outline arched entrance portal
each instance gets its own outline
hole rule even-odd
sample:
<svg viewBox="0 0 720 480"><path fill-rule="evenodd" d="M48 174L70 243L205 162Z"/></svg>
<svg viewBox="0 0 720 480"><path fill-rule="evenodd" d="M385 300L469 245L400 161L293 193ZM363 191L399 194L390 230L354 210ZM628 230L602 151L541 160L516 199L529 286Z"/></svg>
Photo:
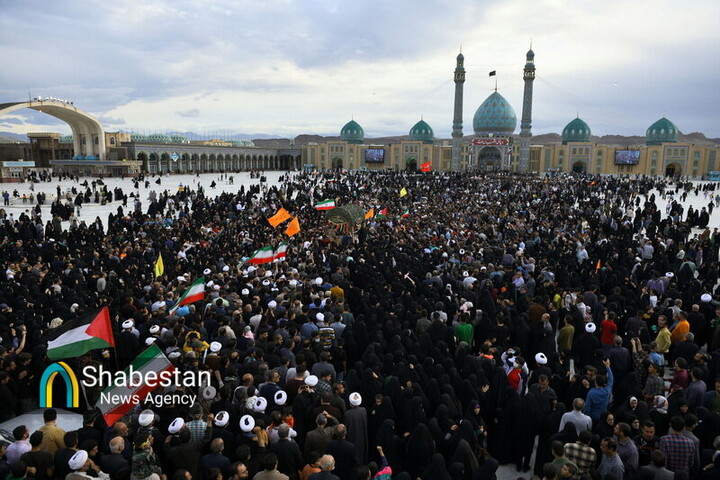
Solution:
<svg viewBox="0 0 720 480"><path fill-rule="evenodd" d="M332 161L332 167L334 170L338 170L338 171L343 169L343 163L342 158L334 158Z"/></svg>
<svg viewBox="0 0 720 480"><path fill-rule="evenodd" d="M666 166L665 176L672 177L678 176L682 174L682 169L680 165L675 163L671 163Z"/></svg>
<svg viewBox="0 0 720 480"><path fill-rule="evenodd" d="M499 149L495 147L486 147L479 151L478 158L478 169L482 171L495 171L499 170L501 165L502 155Z"/></svg>
<svg viewBox="0 0 720 480"><path fill-rule="evenodd" d="M586 173L586 167L585 163L581 161L578 161L572 164L572 172L575 173Z"/></svg>
<svg viewBox="0 0 720 480"><path fill-rule="evenodd" d="M417 171L417 161L415 157L408 157L406 161L406 170L410 172L414 172Z"/></svg>
<svg viewBox="0 0 720 480"><path fill-rule="evenodd" d="M0 116L7 114L19 109L28 108L50 115L63 121L69 125L72 131L74 151L74 156L84 160L86 156L93 160L104 161L106 156L105 133L100 123L93 117L78 109L70 102L53 99L43 99L39 97L34 100L28 102L0 103Z"/></svg>

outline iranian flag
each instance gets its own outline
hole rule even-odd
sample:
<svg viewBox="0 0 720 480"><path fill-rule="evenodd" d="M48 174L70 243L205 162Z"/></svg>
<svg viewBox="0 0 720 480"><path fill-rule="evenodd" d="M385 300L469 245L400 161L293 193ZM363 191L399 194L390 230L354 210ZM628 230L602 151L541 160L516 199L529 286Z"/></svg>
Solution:
<svg viewBox="0 0 720 480"><path fill-rule="evenodd" d="M107 306L62 324L60 327L52 329L45 333L42 340L47 342L47 355L50 360L54 360L79 356L91 350L116 346L115 344L109 312Z"/></svg>
<svg viewBox="0 0 720 480"><path fill-rule="evenodd" d="M253 265L257 265L272 262L274 259L275 254L274 249L270 246L266 246L255 251L251 257L246 261Z"/></svg>
<svg viewBox="0 0 720 480"><path fill-rule="evenodd" d="M405 209L405 211L401 214L401 218L405 218L410 216L410 211L409 209Z"/></svg>
<svg viewBox="0 0 720 480"><path fill-rule="evenodd" d="M320 210L328 210L333 209L336 207L334 199L328 199L317 203L315 206L315 209Z"/></svg>
<svg viewBox="0 0 720 480"><path fill-rule="evenodd" d="M288 246L289 245L285 242L281 242L276 251L275 249L273 256L273 260L283 260L286 258L286 254Z"/></svg>
<svg viewBox="0 0 720 480"><path fill-rule="evenodd" d="M205 281L204 277L199 277L196 281L192 283L180 298L176 304L170 309L169 313L172 313L181 306L193 303L204 299L205 295Z"/></svg>
<svg viewBox="0 0 720 480"><path fill-rule="evenodd" d="M169 376L173 374L175 368L157 345L153 345L140 353L124 371L125 382L119 386L114 384L107 387L102 393L96 405L100 410L108 426L112 426L136 405L144 400L147 395L155 389L163 376ZM161 372L171 372L162 375Z"/></svg>

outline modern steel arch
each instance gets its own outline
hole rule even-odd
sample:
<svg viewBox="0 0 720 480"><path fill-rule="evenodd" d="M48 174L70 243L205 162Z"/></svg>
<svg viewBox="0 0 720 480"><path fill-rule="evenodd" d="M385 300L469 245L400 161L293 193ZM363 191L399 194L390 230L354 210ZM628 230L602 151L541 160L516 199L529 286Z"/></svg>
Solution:
<svg viewBox="0 0 720 480"><path fill-rule="evenodd" d="M73 105L64 101L52 100L37 100L24 102L0 103L0 116L4 115L19 109L28 108L50 115L63 121L69 125L72 131L75 155L88 156L95 156L97 160L104 161L106 156L105 137L102 125L92 116L78 109Z"/></svg>

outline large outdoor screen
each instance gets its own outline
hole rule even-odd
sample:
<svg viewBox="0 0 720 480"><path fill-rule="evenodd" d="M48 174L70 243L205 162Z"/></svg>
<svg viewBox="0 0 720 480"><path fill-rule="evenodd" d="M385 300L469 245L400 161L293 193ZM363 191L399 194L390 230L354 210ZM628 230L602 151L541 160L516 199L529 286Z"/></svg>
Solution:
<svg viewBox="0 0 720 480"><path fill-rule="evenodd" d="M617 150L615 153L615 165L636 165L639 163L640 151L638 150Z"/></svg>
<svg viewBox="0 0 720 480"><path fill-rule="evenodd" d="M366 163L383 163L384 161L385 150L382 148L367 148L364 152L364 159Z"/></svg>

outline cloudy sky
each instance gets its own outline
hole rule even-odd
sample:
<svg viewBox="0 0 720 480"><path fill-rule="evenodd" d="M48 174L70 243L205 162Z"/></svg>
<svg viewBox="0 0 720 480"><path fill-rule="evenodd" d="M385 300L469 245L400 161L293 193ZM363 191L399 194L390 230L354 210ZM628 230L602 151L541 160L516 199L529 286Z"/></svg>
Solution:
<svg viewBox="0 0 720 480"><path fill-rule="evenodd" d="M578 113L596 134L643 135L650 124L665 115L685 133L697 131L720 138L720 1L618 0L470 0L250 0L0 0L0 104L43 95L72 100L79 108L97 117L108 130L157 132L192 131L213 137L241 133L289 137L304 133L335 135L352 116L365 128L366 136L403 135L423 116L440 138L450 138L454 90L452 75L460 45L466 58L464 133L471 134L474 111L495 87L487 72L497 70L498 90L513 106L519 119L522 108L522 68L531 39L538 74L534 85L533 130L535 134L557 132ZM46 115L25 109L0 117L0 132L56 131L70 133L68 126Z"/></svg>

